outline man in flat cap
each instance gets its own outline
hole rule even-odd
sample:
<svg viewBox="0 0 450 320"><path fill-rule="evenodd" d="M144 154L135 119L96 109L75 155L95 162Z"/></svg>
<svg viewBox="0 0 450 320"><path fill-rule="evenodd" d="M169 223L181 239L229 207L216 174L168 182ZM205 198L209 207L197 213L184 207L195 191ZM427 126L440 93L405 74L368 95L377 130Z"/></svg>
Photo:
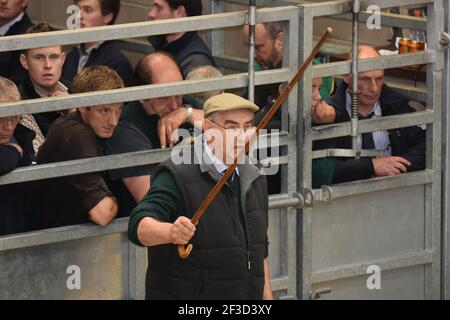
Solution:
<svg viewBox="0 0 450 320"><path fill-rule="evenodd" d="M268 225L268 200L266 178L262 176L259 168L249 162L243 151L245 144L255 132L254 115L259 109L256 105L236 95L225 93L213 97L206 101L204 107L205 120L203 126L204 134L190 145L181 146L181 153L189 153L192 157L182 157L192 160L187 163L176 164L173 157L160 165L153 178L151 191L133 211L131 215L128 234L131 241L139 245L148 247L148 264L146 283L146 299L234 299L273 299L269 280L267 231ZM203 201L238 154L243 154L234 173L207 210L204 216L196 226L191 223L191 219ZM177 255L177 245L185 245L189 243L193 244L193 251L185 261Z"/></svg>

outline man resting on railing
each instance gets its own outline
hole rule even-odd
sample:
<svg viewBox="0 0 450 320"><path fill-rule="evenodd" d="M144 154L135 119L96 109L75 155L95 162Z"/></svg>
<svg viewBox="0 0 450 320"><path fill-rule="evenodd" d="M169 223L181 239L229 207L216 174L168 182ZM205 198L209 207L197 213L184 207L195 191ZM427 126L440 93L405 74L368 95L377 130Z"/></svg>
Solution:
<svg viewBox="0 0 450 320"><path fill-rule="evenodd" d="M425 131L421 126L413 126L399 129L383 130L365 134L359 136L357 141L359 149L376 149L382 151L386 156L374 158L366 157L357 159L349 158L339 158L336 162L333 183L338 183L374 177L397 175L412 171L425 169L426 136ZM409 104L409 100L384 84L384 69L358 73L358 89L359 115L360 119L377 118L414 112L416 111ZM352 75L345 75L343 84L337 89L335 94L327 102L336 109L336 122L343 122L350 121L351 109L351 97L349 91L352 85ZM374 48L367 46L361 46L359 52L359 59L376 58L380 56ZM336 148L345 149L352 149L351 136L335 139Z"/></svg>
<svg viewBox="0 0 450 320"><path fill-rule="evenodd" d="M0 118L0 175L6 174L17 168L32 165L35 161L35 155L32 143L34 136L34 132L27 128L19 124L21 116L14 116L12 117ZM26 219L32 212L32 204L29 192L27 192L28 184L14 184L10 185L0 186L0 236L13 233L24 232L27 226ZM20 94L15 84L7 78L0 77L0 103L10 103L20 101Z"/></svg>
<svg viewBox="0 0 450 320"><path fill-rule="evenodd" d="M84 174L47 180L42 183L42 202L43 227L56 227L68 225L85 223L91 221L101 226L107 226L116 215L118 210L117 200L107 186L101 173ZM46 141L42 146L37 157L38 163L43 164L81 159L100 156L102 152L104 141L112 136L119 122L122 107L122 103L111 104L80 108L76 112L57 119L51 127ZM116 72L104 66L86 68L76 77L73 85L74 93L79 93L124 88L124 83Z"/></svg>

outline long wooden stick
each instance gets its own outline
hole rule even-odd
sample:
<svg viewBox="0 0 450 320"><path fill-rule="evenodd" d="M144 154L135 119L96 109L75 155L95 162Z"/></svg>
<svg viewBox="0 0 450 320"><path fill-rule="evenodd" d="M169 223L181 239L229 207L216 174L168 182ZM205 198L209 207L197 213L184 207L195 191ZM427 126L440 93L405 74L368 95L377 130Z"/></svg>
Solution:
<svg viewBox="0 0 450 320"><path fill-rule="evenodd" d="M329 26L311 53L298 70L295 76L292 78L287 87L279 97L258 126L255 134L259 135L260 130L264 128L283 104L288 97L290 93L314 58L318 53L320 49L331 33L332 30ZM238 160L240 159L240 154L234 161L232 165L228 167L224 174L214 187L206 198L202 203L197 211L191 220L194 225L197 225L207 209L216 197L235 170L238 164ZM178 254L182 259L186 259L190 254L193 248L192 244L188 244L187 248L183 245L178 245ZM243 151L244 153L248 149L249 143L247 141L246 147Z"/></svg>

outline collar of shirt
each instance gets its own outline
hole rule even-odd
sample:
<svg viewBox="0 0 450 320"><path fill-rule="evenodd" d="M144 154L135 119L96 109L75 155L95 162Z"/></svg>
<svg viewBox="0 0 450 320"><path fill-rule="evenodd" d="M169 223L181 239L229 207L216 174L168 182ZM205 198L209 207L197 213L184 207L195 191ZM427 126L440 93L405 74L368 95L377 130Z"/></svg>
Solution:
<svg viewBox="0 0 450 320"><path fill-rule="evenodd" d="M24 15L24 12L23 12L16 17L16 18L4 25L0 27L0 36L4 36L9 30L13 25L19 21L21 21Z"/></svg>
<svg viewBox="0 0 450 320"><path fill-rule="evenodd" d="M219 159L214 155L208 144L204 140L203 145L204 151L204 158L205 156L210 159L203 159L208 161L206 162L208 163L212 163L217 171L218 172L222 174L228 169L228 166L226 165ZM239 171L237 167L236 172L239 176Z"/></svg>
<svg viewBox="0 0 450 320"><path fill-rule="evenodd" d="M98 42L93 46L86 50L84 44L80 44L80 46L78 48L80 55L84 55L89 56L92 52L94 50L99 48L104 42L105 41L102 41Z"/></svg>
<svg viewBox="0 0 450 320"><path fill-rule="evenodd" d="M378 101L377 101L371 110L368 114L369 114L373 113L374 117L381 117L382 115L380 102ZM352 109L351 96L349 92L349 90L347 90L346 93L346 109L351 119L352 112Z"/></svg>
<svg viewBox="0 0 450 320"><path fill-rule="evenodd" d="M51 94L58 91L66 92L66 93L68 92L68 88L63 84L59 81L58 82L55 89L52 93L32 81L34 89L35 89L36 93L42 98L49 97L50 95Z"/></svg>

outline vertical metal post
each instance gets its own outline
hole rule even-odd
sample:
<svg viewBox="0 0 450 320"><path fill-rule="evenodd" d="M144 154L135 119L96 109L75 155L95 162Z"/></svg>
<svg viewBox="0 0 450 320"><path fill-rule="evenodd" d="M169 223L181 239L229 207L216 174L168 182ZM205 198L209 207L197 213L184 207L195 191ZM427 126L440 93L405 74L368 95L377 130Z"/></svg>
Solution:
<svg viewBox="0 0 450 320"><path fill-rule="evenodd" d="M448 88L450 88L450 49L447 45L445 51L444 75L442 84L444 89L443 92L443 108L442 113L444 136L445 138L442 144L442 150L444 150L444 156L442 157L444 177L443 192L443 228L442 239L443 243L442 254L442 293L441 298L448 300L450 297L450 229L450 198L449 194L450 190L450 119L450 113L448 109L450 105L450 96ZM446 0L444 3L445 29L446 33L450 33L450 0Z"/></svg>
<svg viewBox="0 0 450 320"><path fill-rule="evenodd" d="M282 175L283 179L282 191L291 194L298 191L297 184L298 169L297 162L297 153L300 145L298 141L297 129L298 110L299 100L298 91L292 90L287 101L288 108L283 108L283 131L289 131L288 153L289 161L287 165L287 172L284 170ZM301 273L297 271L298 258L296 252L301 245L297 240L299 229L297 229L297 222L299 219L296 208L287 208L287 219L284 215L281 222L285 236L282 237L282 241L286 241L287 250L283 253L285 256L287 271L289 280L288 287L288 295L292 297L299 297L297 285L297 277L301 277ZM298 40L299 20L299 12L298 8L293 8L293 13L290 17L289 24L284 26L283 64L283 68L289 68L290 72L290 79L294 76L299 65L299 44ZM287 186L283 182L287 180ZM286 270L283 270L283 263L282 266L282 272Z"/></svg>
<svg viewBox="0 0 450 320"><path fill-rule="evenodd" d="M225 39L225 32L221 29L215 29L206 33L206 42L212 53L214 57L219 56L223 56L225 53L224 47ZM223 13L225 5L224 2L226 1L218 0L208 0L206 7L206 13L208 14Z"/></svg>
<svg viewBox="0 0 450 320"><path fill-rule="evenodd" d="M358 46L359 42L358 39L359 35L358 28L360 8L360 0L353 0L353 5L352 12L353 10L352 33L352 86L351 90L352 108L351 126L352 146L353 150L356 155L357 147L358 123L358 84L359 50Z"/></svg>
<svg viewBox="0 0 450 320"><path fill-rule="evenodd" d="M309 66L299 84L298 91L300 99L298 109L298 118L294 119L297 123L297 183L297 189L312 188L312 165L311 112L312 90L312 66ZM297 230L298 230L297 269L297 277L298 297L304 299L310 299L311 295L312 277L312 208L305 208L298 211ZM299 63L302 63L310 53L313 47L313 10L309 7L300 7L299 46L300 44L299 57Z"/></svg>
<svg viewBox="0 0 450 320"><path fill-rule="evenodd" d="M427 127L427 149L426 151L427 169L433 169L433 183L425 185L425 248L433 250L433 255L431 264L425 266L425 295L426 299L440 299L441 257L441 181L441 149L442 95L442 73L444 65L444 55L442 50L439 50L439 30L443 30L444 23L443 0L437 0L428 5L428 17L427 30L428 50L434 50L435 62L427 65L427 108L432 109L434 113L433 124Z"/></svg>
<svg viewBox="0 0 450 320"><path fill-rule="evenodd" d="M123 234L125 241L128 253L128 275L127 280L128 284L127 289L128 290L127 295L127 300L145 300L145 282L147 262L147 249L142 247L137 246L128 241L128 238L126 234ZM123 251L126 251L125 247Z"/></svg>
<svg viewBox="0 0 450 320"><path fill-rule="evenodd" d="M249 26L249 55L248 62L249 60L248 69L248 75L249 79L248 90L248 100L255 102L255 70L254 66L255 58L255 36L256 14L256 0L249 0L248 24Z"/></svg>

